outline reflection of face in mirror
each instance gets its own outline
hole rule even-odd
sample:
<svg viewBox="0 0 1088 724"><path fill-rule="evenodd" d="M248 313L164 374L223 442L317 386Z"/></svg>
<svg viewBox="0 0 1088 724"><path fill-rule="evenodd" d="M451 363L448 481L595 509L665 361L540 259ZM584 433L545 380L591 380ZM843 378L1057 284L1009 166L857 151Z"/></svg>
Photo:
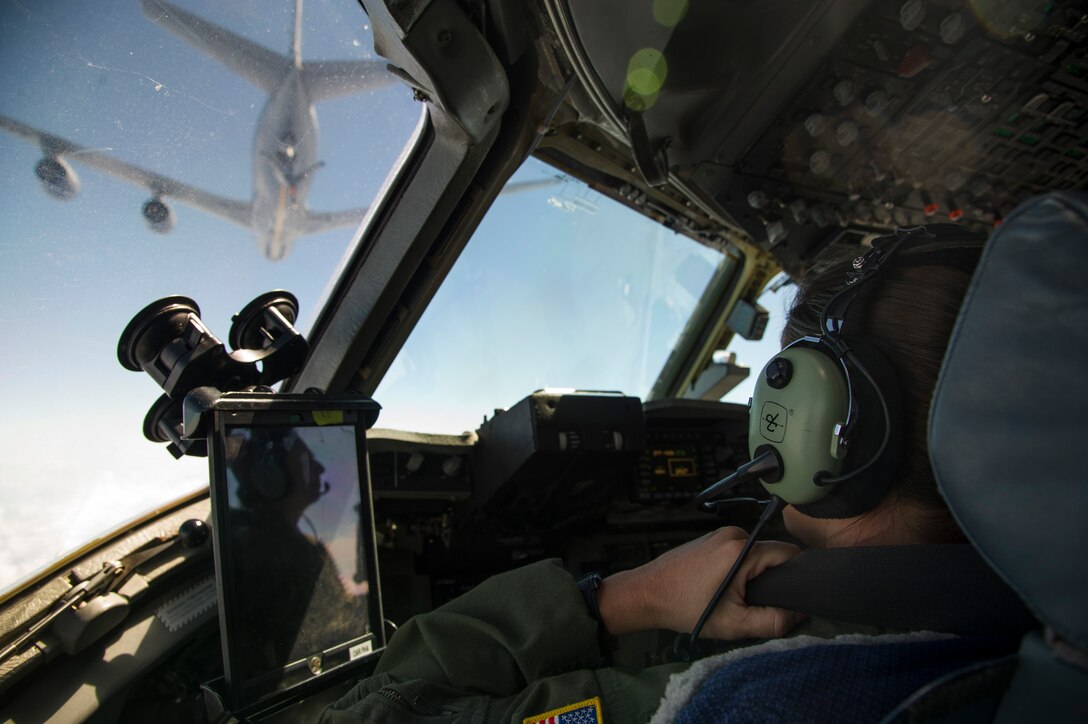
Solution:
<svg viewBox="0 0 1088 724"><path fill-rule="evenodd" d="M234 645L245 681L368 633L366 570L361 549L359 479L353 427L325 428L234 428L226 440L231 558L233 562L230 581L239 614L236 621L240 633Z"/></svg>

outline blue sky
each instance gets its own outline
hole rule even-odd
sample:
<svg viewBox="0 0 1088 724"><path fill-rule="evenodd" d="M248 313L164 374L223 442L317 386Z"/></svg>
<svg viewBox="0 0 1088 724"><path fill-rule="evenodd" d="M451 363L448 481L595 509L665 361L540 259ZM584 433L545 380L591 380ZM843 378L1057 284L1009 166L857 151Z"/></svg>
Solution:
<svg viewBox="0 0 1088 724"><path fill-rule="evenodd" d="M446 279L374 396L385 408L377 425L454 434L476 428L497 407L507 408L538 388L551 387L618 391L641 398L648 391L722 255L678 235L572 180L563 185L499 197ZM547 166L531 158L512 179L547 174Z"/></svg>
<svg viewBox="0 0 1088 724"><path fill-rule="evenodd" d="M308 327L329 279L353 236L351 228L303 238L283 263L261 258L251 232L176 203L177 226L169 236L148 231L138 211L150 193L70 161L82 181L82 193L67 203L45 195L32 172L41 152L21 139L0 132L0 178L6 191L0 202L0 330L6 338L0 362L0 589L124 520L206 482L206 462L198 459L176 460L141 436L142 416L161 392L148 376L125 371L116 360L117 339L130 317L151 301L175 293L194 297L212 331L225 341L232 314L264 290L286 287L301 300L300 327ZM0 113L135 164L233 198L249 199L252 184L253 132L265 95L143 17L137 0L109 4L50 0L40 3L6 3L0 6ZM311 209L332 210L368 205L414 128L422 108L400 85L365 95L332 100L318 106L323 168L317 173L310 199ZM311 0L304 11L303 59L374 57L366 17L352 0ZM283 53L289 48L293 3L283 2L284 13L268 13L269 2L217 4L182 0L178 5Z"/></svg>

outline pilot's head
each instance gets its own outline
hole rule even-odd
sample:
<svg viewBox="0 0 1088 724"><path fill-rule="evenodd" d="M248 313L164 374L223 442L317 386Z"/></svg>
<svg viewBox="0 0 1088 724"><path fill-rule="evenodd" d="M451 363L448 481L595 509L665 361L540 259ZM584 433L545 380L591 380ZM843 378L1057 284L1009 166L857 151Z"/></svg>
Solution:
<svg viewBox="0 0 1088 724"><path fill-rule="evenodd" d="M977 253L960 255L952 262L931 257L932 261L890 262L874 281L860 329L853 330L887 357L897 378L903 405L903 440L900 458L886 493L868 513L846 517L808 515L792 505L785 510L785 520L792 533L811 545L845 545L873 543L938 543L963 541L963 536L938 491L928 456L927 426L930 404L947 345L977 259ZM800 338L820 334L820 317L829 300L843 289L853 259L859 255L856 249L836 251L820 260L802 279L782 334L783 347ZM835 487L833 494L841 496L859 495L859 490L847 481Z"/></svg>
<svg viewBox="0 0 1088 724"><path fill-rule="evenodd" d="M238 480L237 497L244 507L256 510L273 507L301 511L318 499L322 491L324 468L294 429L281 431L274 430L248 431L241 439L230 467Z"/></svg>

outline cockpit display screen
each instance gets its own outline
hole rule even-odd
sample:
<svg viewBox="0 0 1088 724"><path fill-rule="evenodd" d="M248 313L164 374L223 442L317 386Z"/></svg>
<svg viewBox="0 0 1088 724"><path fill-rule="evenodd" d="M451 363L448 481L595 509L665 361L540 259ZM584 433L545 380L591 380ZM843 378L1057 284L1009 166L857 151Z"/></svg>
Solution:
<svg viewBox="0 0 1088 724"><path fill-rule="evenodd" d="M679 479L696 478L700 475L698 462L699 452L697 448L662 447L651 449L650 461L654 478Z"/></svg>
<svg viewBox="0 0 1088 724"><path fill-rule="evenodd" d="M374 568L369 488L360 461L365 442L362 424L314 424L287 424L223 425L218 434L223 475L216 496L217 551L227 688L236 708L289 688L369 653L381 645L380 610L372 574ZM292 412L292 420L306 415Z"/></svg>
<svg viewBox="0 0 1088 724"><path fill-rule="evenodd" d="M632 491L632 499L638 502L648 504L687 503L702 489L724 476L731 463L732 447L728 444L725 433L720 430L651 427L646 433L646 448L638 460L635 484Z"/></svg>

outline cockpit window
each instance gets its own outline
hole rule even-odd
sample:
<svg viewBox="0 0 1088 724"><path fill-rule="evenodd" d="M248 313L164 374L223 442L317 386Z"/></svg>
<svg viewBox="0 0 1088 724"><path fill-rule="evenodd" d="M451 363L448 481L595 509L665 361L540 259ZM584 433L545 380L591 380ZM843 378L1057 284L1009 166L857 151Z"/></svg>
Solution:
<svg viewBox="0 0 1088 724"><path fill-rule="evenodd" d="M226 341L232 315L263 291L287 288L301 300L299 327L307 332L329 283L372 200L418 125L422 108L375 54L368 19L354 0L245 0L236 2L133 0L105 3L5 3L0 10L4 35L0 50L0 173L5 191L0 202L0 328L4 335L0 373L0 591L126 521L207 484L207 462L196 458L176 460L142 437L141 421L160 391L146 375L127 372L117 362L117 339L131 316L155 299L178 293L196 299L211 330Z"/></svg>
<svg viewBox="0 0 1088 724"><path fill-rule="evenodd" d="M757 300L757 304L768 312L768 323L760 340L747 340L738 335L734 336L727 348L726 353L735 355L735 364L750 369L749 375L723 397L723 401L747 404L753 392L756 376L767 362L781 350L781 337L785 324L787 312L793 301L797 288L785 274L780 274L769 283Z"/></svg>
<svg viewBox="0 0 1088 724"><path fill-rule="evenodd" d="M514 175L485 217L376 391L375 399L383 405L379 427L454 434L474 429L497 408L507 408L532 391L548 387L619 391L634 396L646 396L718 265L738 263L734 259L669 230L630 209L597 194L580 181L560 177L548 166L532 158Z"/></svg>

